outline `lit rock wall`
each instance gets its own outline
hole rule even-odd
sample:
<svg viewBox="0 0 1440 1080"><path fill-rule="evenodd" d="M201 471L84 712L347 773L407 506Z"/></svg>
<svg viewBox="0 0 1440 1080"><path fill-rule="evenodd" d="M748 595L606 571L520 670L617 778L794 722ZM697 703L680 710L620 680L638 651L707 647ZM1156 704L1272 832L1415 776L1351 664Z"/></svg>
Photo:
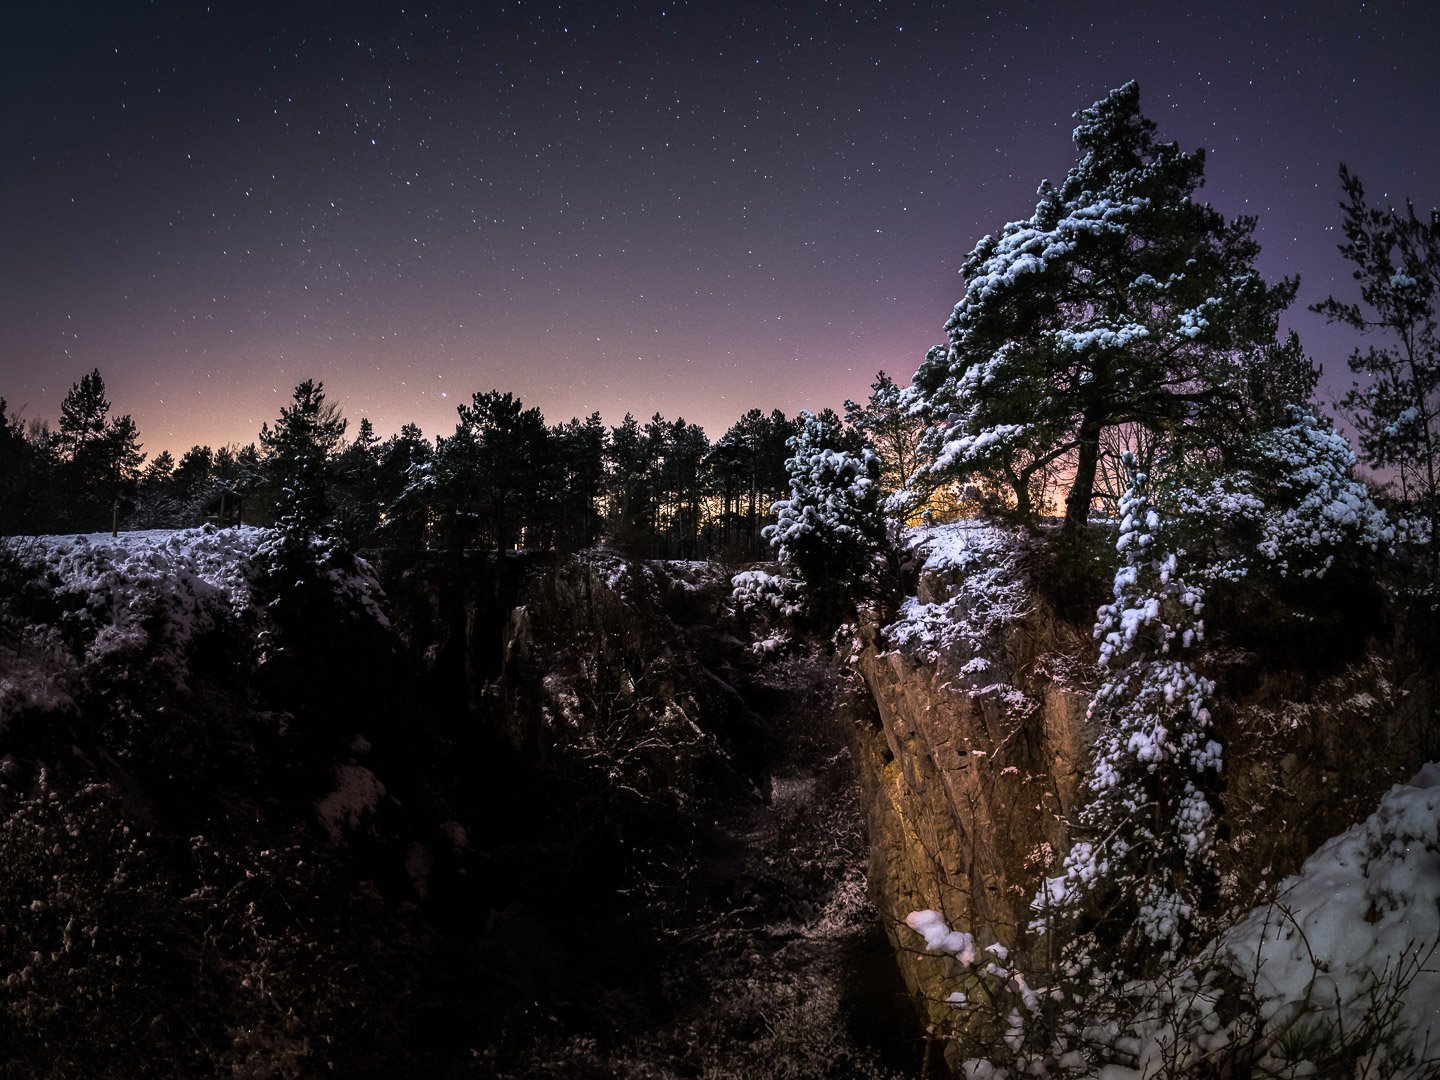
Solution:
<svg viewBox="0 0 1440 1080"><path fill-rule="evenodd" d="M1068 819L1083 791L1093 733L1085 712L1097 678L1089 629L1068 624L1035 598L983 640L895 643L875 622L863 627L839 660L853 674L842 717L850 732L870 841L869 889L890 935L904 979L937 1029L947 1028L947 995L965 987L950 958L926 955L920 937L903 923L909 913L927 908L942 911L953 928L973 933L979 948L999 940L1029 969L1043 968L1045 941L1028 932L1029 904L1046 873L1054 874L1070 843ZM1226 758L1219 801L1220 838L1216 852L1217 908L1250 905L1260 889L1295 871L1318 843L1365 816L1379 794L1437 755L1435 672L1423 649L1407 646L1392 636L1341 649L1318 637L1314 647L1340 652L1332 661L1295 664L1308 647L1293 640L1274 643L1274 656L1262 648L1217 648L1208 664L1219 685L1213 710ZM922 572L917 598L927 604L943 604L969 587L964 574Z"/></svg>

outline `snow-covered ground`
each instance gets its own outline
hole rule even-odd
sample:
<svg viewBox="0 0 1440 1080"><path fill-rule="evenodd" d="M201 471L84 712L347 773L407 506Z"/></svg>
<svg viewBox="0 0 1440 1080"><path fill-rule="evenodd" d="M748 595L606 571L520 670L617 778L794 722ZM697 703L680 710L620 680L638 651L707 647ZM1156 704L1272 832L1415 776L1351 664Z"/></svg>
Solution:
<svg viewBox="0 0 1440 1080"><path fill-rule="evenodd" d="M158 530L19 538L9 541L22 556L39 564L30 588L48 596L48 602L22 616L24 623L16 628L17 648L0 658L0 726L19 711L64 709L70 702L67 686L80 670L141 654L148 662L174 662L196 635L227 621L245 617L250 607L255 551L272 533L262 529L205 527L186 530Z"/></svg>
<svg viewBox="0 0 1440 1080"><path fill-rule="evenodd" d="M217 528L209 525L197 528L14 538L9 542L20 555L39 564L30 588L48 596L48 602L30 607L15 630L18 645L8 656L0 652L0 728L9 716L24 709L53 710L68 704L67 683L79 672L108 662L170 666L177 681L184 681L184 655L196 637L225 625L252 638L263 628L265 612L257 610L254 589L268 547L277 539L273 530L244 526ZM346 607L387 626L380 604L380 587L367 565L355 560L338 566L324 545L316 545L317 569Z"/></svg>
<svg viewBox="0 0 1440 1080"><path fill-rule="evenodd" d="M152 600L166 594L172 597L165 605L181 632L192 632L208 601L220 602L236 613L249 606L254 554L263 542L273 535L270 530L247 526L220 529L208 526L184 530L143 530L118 534L100 533L36 537L32 541L61 592L90 597L87 607L94 618L106 616L122 624Z"/></svg>
<svg viewBox="0 0 1440 1080"><path fill-rule="evenodd" d="M930 952L952 955L959 967L1013 994L1014 1006L1007 1015L1009 1052L965 1061L964 1075L972 1080L1010 1080L1019 1076L1064 1077L1097 1076L1105 1080L1155 1080L1174 1075L1213 1075L1205 1069L1243 1062L1249 1076L1284 1078L1345 1076L1349 1080L1440 1077L1440 764L1430 763L1407 783L1393 786L1370 817L1321 845L1297 874L1279 884L1274 900L1256 908L1223 935L1159 980L1127 984L1130 1020L1071 1012L1059 1044L1038 1046L1024 1040L1031 1015L1054 990L1029 986L1025 974L1006 965L1007 954L997 946L981 952L970 934L952 929L939 911L914 912L906 920ZM991 1007L995 999L957 991L950 999L957 1010Z"/></svg>
<svg viewBox="0 0 1440 1080"><path fill-rule="evenodd" d="M991 633L1022 617L1028 608L1030 592L1018 566L1016 538L1012 530L979 520L964 520L944 525L912 529L907 540L911 551L921 561L918 596L907 598L902 604L896 621L883 629L886 640L896 646L917 646L931 655L958 648L974 655Z"/></svg>
<svg viewBox="0 0 1440 1080"><path fill-rule="evenodd" d="M1221 939L1220 946L1235 972L1253 979L1263 1018L1271 1027L1293 1022L1302 1011L1338 1030L1359 1030L1372 1010L1394 1004L1402 1045L1420 1059L1440 1060L1440 763L1429 763L1409 782L1392 787L1368 819L1325 842L1305 863L1300 872L1282 883L1274 903L1258 909Z"/></svg>

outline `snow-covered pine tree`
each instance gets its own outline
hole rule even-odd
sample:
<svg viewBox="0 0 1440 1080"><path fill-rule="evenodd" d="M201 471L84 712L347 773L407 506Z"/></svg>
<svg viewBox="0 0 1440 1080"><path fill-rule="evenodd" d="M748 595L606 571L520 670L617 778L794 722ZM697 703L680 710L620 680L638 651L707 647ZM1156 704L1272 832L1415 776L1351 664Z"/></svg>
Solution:
<svg viewBox="0 0 1440 1080"><path fill-rule="evenodd" d="M1033 215L981 240L965 260L966 292L945 326L948 342L931 350L914 378L917 412L932 425L927 442L940 476L973 477L1010 488L1020 518L1032 522L1043 508L1045 478L1073 473L1064 509L1067 530L1081 528L1088 518L1103 435L1116 425L1133 424L1212 446L1223 445L1248 421L1252 391L1275 343L1278 316L1294 298L1294 280L1269 285L1255 271L1254 219L1225 217L1194 198L1204 176L1204 153L1156 141L1154 124L1139 111L1139 88L1131 81L1077 114L1074 140L1081 157L1058 188L1044 183Z"/></svg>
<svg viewBox="0 0 1440 1080"><path fill-rule="evenodd" d="M1160 541L1161 520L1149 496L1148 477L1127 457L1133 482L1121 503L1122 520L1116 547L1123 560L1114 578L1114 601L1100 608L1095 629L1106 678L1094 695L1088 717L1098 726L1088 800L1077 813L1075 841L1059 876L1049 879L1034 903L1038 929L1066 931L1059 943L1077 960L1095 959L1094 944L1122 945L1107 961L1122 970L1126 959L1153 955L1158 944L1168 960L1197 912L1213 841L1213 814L1205 789L1221 765L1221 746L1213 737L1207 704L1215 687L1186 659L1203 639L1203 590L1183 578L1179 556Z"/></svg>
<svg viewBox="0 0 1440 1080"><path fill-rule="evenodd" d="M1311 410L1291 405L1284 421L1256 432L1237 452L1229 469L1207 469L1203 463L1179 470L1164 494L1172 534L1184 545L1193 577L1212 586L1239 587L1255 593L1278 578L1321 578L1339 562L1354 562L1364 553L1390 549L1397 531L1366 485L1352 475L1357 457L1345 438Z"/></svg>
<svg viewBox="0 0 1440 1080"><path fill-rule="evenodd" d="M857 594L884 537L884 523L879 504L879 459L868 449L843 449L844 436L833 413L827 418L801 411L801 431L788 441L793 454L786 462L790 480L790 497L775 503L776 523L763 531L779 557L803 582L811 614L823 627L832 627L853 613Z"/></svg>

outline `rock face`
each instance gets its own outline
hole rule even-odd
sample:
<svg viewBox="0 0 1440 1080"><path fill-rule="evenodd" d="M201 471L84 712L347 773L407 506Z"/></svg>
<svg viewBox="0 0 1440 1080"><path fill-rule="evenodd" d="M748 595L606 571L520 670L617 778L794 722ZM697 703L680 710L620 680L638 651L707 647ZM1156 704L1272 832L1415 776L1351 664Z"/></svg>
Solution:
<svg viewBox="0 0 1440 1080"><path fill-rule="evenodd" d="M1051 673L1063 659L1067 667L1090 646L1071 629L1038 612L1008 629L993 643L983 681L961 671L971 658L907 647L888 650L881 630L871 626L862 633L855 662L867 693L850 698L847 707L871 845L869 876L872 897L890 933L905 980L935 1021L946 1017L945 997L955 988L948 962L925 954L918 937L903 924L908 913L928 908L946 913L952 925L974 933L979 944L1020 942L1041 873L1067 849L1065 820L1078 795L1088 747L1085 716L1089 695Z"/></svg>
<svg viewBox="0 0 1440 1080"><path fill-rule="evenodd" d="M862 626L843 661L858 675L842 711L850 731L870 840L869 890L891 937L905 981L939 1029L951 1011L945 999L958 985L949 959L925 954L920 937L903 924L907 914L928 908L943 912L952 927L973 933L978 947L999 941L1031 969L1042 967L1042 942L1028 931L1029 905L1046 873L1054 874L1070 843L1068 820L1083 792L1094 733L1085 715L1096 678L1090 628L1066 622L1033 593L1000 545L976 533L943 557L932 556L920 573L917 591L895 622ZM1225 753L1217 863L1220 903L1248 904L1262 887L1296 870L1316 844L1364 815L1376 796L1436 753L1435 694L1431 666L1394 643L1370 638L1315 662L1278 667L1262 650L1220 646L1211 660L1219 685L1213 712ZM1307 643L1288 642L1287 656L1305 656Z"/></svg>

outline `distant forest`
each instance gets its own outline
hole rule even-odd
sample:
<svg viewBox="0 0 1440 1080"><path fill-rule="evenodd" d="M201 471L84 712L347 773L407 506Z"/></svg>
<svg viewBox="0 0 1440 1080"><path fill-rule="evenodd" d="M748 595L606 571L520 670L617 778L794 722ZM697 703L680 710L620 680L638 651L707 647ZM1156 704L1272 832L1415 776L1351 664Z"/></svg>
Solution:
<svg viewBox="0 0 1440 1080"><path fill-rule="evenodd" d="M190 527L204 523L274 525L302 480L316 521L357 550L579 549L605 543L644 557L755 559L769 553L761 534L774 502L790 492L786 461L802 422L779 411L749 410L713 443L699 425L657 414L643 424L627 413L621 425L606 426L598 413L552 425L509 392L478 392L460 409L455 433L429 440L414 423L383 439L363 417L353 429L318 381L296 386L292 402L246 446L193 446L177 460L168 450L148 457L131 415L115 415L101 374L97 369L74 383L62 403L58 426L12 414L0 397L0 535ZM828 409L819 415L837 434L837 449L875 448L883 464L880 483L887 493L900 487L912 466L922 427L900 410L898 387L881 371L867 403L846 402L844 418Z"/></svg>

